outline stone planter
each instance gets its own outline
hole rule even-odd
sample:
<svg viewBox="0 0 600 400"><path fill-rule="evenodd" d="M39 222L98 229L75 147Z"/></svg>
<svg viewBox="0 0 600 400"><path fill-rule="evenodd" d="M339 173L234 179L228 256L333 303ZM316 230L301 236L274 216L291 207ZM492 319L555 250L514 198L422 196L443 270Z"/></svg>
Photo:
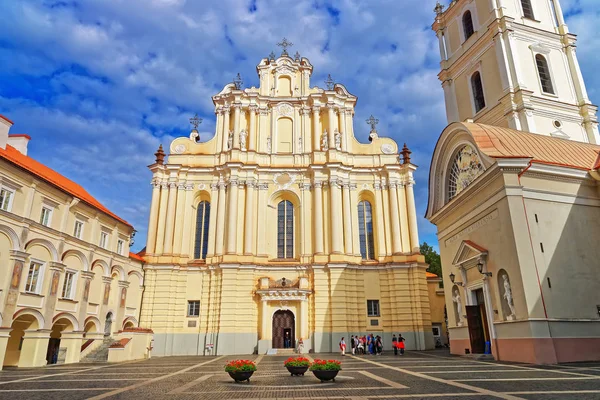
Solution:
<svg viewBox="0 0 600 400"><path fill-rule="evenodd" d="M306 366L286 366L287 370L290 372L291 376L304 376L304 374L308 369L310 367Z"/></svg>
<svg viewBox="0 0 600 400"><path fill-rule="evenodd" d="M236 383L245 381L250 382L250 377L253 375L254 371L240 371L238 372L228 372L230 376Z"/></svg>
<svg viewBox="0 0 600 400"><path fill-rule="evenodd" d="M313 374L322 382L333 380L331 381L335 382L335 378L339 372L339 370L312 370Z"/></svg>

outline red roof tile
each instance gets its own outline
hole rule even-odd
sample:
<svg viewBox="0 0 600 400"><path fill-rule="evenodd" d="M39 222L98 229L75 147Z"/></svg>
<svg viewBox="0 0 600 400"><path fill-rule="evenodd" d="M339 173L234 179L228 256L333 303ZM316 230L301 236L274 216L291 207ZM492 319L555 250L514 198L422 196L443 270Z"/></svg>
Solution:
<svg viewBox="0 0 600 400"><path fill-rule="evenodd" d="M129 258L144 262L145 262L144 258L137 254L132 252L129 252Z"/></svg>
<svg viewBox="0 0 600 400"><path fill-rule="evenodd" d="M28 156L24 155L8 144L5 149L0 148L0 157L25 170L33 174L67 193L79 199L94 208L131 227L130 224L110 211L79 185L46 166Z"/></svg>
<svg viewBox="0 0 600 400"><path fill-rule="evenodd" d="M426 272L426 278L438 278L438 275L430 272Z"/></svg>
<svg viewBox="0 0 600 400"><path fill-rule="evenodd" d="M600 169L600 151L599 154L595 164L593 168L595 170L596 170Z"/></svg>

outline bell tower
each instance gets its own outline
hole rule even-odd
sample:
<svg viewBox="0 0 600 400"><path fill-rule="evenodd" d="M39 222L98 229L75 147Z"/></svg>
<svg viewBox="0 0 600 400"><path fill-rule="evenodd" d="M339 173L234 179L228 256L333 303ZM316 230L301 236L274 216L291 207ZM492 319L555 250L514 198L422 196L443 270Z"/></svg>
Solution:
<svg viewBox="0 0 600 400"><path fill-rule="evenodd" d="M598 130L597 107L590 102L576 55L576 36L570 33L564 19L559 0L452 0L446 10L439 2L435 9L436 16L432 28L438 36L441 58L439 78L444 90L448 123L470 120L476 122L573 140L598 144L600 139Z"/></svg>

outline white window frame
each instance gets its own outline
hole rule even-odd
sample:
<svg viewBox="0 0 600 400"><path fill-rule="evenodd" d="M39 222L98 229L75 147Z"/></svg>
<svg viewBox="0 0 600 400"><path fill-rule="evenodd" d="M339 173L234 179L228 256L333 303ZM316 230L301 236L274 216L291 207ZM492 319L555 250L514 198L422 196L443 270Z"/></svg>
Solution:
<svg viewBox="0 0 600 400"><path fill-rule="evenodd" d="M200 315L200 304L201 304L200 300L188 300L187 303L187 317L198 318ZM198 314L197 315L190 313L191 309L190 305L197 303L198 304L197 309ZM194 309L195 311L195 306Z"/></svg>
<svg viewBox="0 0 600 400"><path fill-rule="evenodd" d="M475 69L470 71L467 76L467 83L473 114L473 118L478 115L484 112L488 109L488 100L486 96L485 84L483 75L482 70L482 63L480 60ZM472 76L477 72L479 72L481 79L482 89L484 97L485 105L481 110L477 111L474 96L472 82Z"/></svg>
<svg viewBox="0 0 600 400"><path fill-rule="evenodd" d="M25 278L24 287L24 292L30 294L40 294L42 287L45 269L45 262L37 259L30 259L29 264ZM36 284L34 290L27 290L28 283L29 279L29 273L31 269L32 264L36 264L40 266L38 272Z"/></svg>
<svg viewBox="0 0 600 400"><path fill-rule="evenodd" d="M7 202L6 208L5 210L2 206L4 202L0 203L0 209L7 212L11 212L15 195L15 190L4 185L0 186L0 191L2 190L7 192L11 194Z"/></svg>
<svg viewBox="0 0 600 400"><path fill-rule="evenodd" d="M85 223L85 222L79 219L76 219L75 221L73 235L76 238L82 240L83 238ZM77 225L80 224L81 226L81 228L79 232L79 235L77 235Z"/></svg>
<svg viewBox="0 0 600 400"><path fill-rule="evenodd" d="M109 240L109 236L110 234L108 232L101 230L100 235L99 247L105 249L107 249L108 244Z"/></svg>
<svg viewBox="0 0 600 400"><path fill-rule="evenodd" d="M74 295L76 292L76 288L78 275L77 271L73 270L66 270L64 275L63 284L61 288L61 298L63 299L72 300L74 299ZM67 278L70 274L72 277L71 286L69 291L70 292L65 295L64 291L64 287L67 281Z"/></svg>
<svg viewBox="0 0 600 400"><path fill-rule="evenodd" d="M42 204L42 206L40 216L40 224L47 227L50 227L52 222L52 218L54 211L54 207L52 207L46 204ZM44 214L44 210L48 210L48 218L46 223L44 223L44 217L43 219Z"/></svg>
<svg viewBox="0 0 600 400"><path fill-rule="evenodd" d="M122 239L118 239L117 242L117 254L122 255L123 255L123 250L125 241Z"/></svg>
<svg viewBox="0 0 600 400"><path fill-rule="evenodd" d="M457 21L459 28L459 33L461 40L461 47L470 37L466 39L464 30L463 21L463 17L466 12L470 10L473 24L473 29L474 33L471 37L476 35L480 27L476 10L475 2L472 2L463 8L460 13L457 17Z"/></svg>
<svg viewBox="0 0 600 400"><path fill-rule="evenodd" d="M538 84L540 94L549 97L558 98L558 87L554 78L554 74L550 59L551 49L539 44L535 45L531 45L530 47L532 54L533 65ZM551 83L554 90L554 93L544 91L540 76L536 58L537 54L543 56L546 61L550 78Z"/></svg>
<svg viewBox="0 0 600 400"><path fill-rule="evenodd" d="M538 13L537 13L535 5L536 1L534 0L530 0L532 10L533 14L533 18L526 17L524 11L521 0L518 0L518 5L519 9L521 12L521 18L525 20L534 21L540 22L539 21L537 17Z"/></svg>
<svg viewBox="0 0 600 400"><path fill-rule="evenodd" d="M381 303L379 299L367 299L367 316L370 317L381 317ZM372 314L370 309L369 306L369 302L377 302L377 313Z"/></svg>

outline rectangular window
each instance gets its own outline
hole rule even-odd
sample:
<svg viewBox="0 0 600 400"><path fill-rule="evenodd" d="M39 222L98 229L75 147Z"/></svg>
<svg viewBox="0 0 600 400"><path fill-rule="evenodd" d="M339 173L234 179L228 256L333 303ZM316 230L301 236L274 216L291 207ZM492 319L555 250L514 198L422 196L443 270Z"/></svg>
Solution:
<svg viewBox="0 0 600 400"><path fill-rule="evenodd" d="M79 239L82 239L83 233L83 223L84 222L76 220L78 221L75 221L74 233L73 236Z"/></svg>
<svg viewBox="0 0 600 400"><path fill-rule="evenodd" d="M0 191L0 209L4 211L11 211L12 205L12 201L14 194L14 192L7 189L3 187Z"/></svg>
<svg viewBox="0 0 600 400"><path fill-rule="evenodd" d="M105 249L107 245L108 239L108 234L105 232L101 232L100 242L99 245L100 247Z"/></svg>
<svg viewBox="0 0 600 400"><path fill-rule="evenodd" d="M439 337L440 335L440 331L439 327L432 327L432 332L434 337Z"/></svg>
<svg viewBox="0 0 600 400"><path fill-rule="evenodd" d="M198 317L200 314L200 301L188 301L188 307L187 316L190 317Z"/></svg>
<svg viewBox="0 0 600 400"><path fill-rule="evenodd" d="M530 19L535 19L534 17L533 8L531 2L531 0L521 0L521 1L523 12L524 17Z"/></svg>
<svg viewBox="0 0 600 400"><path fill-rule="evenodd" d="M31 262L28 273L25 287L25 291L29 293L38 293L38 287L39 277L41 270L42 264L35 262Z"/></svg>
<svg viewBox="0 0 600 400"><path fill-rule="evenodd" d="M62 298L68 299L72 299L73 298L72 293L73 285L75 274L74 272L67 271L65 274L64 285L63 283L62 294Z"/></svg>
<svg viewBox="0 0 600 400"><path fill-rule="evenodd" d="M376 317L380 316L379 300L367 300L367 312L369 317Z"/></svg>
<svg viewBox="0 0 600 400"><path fill-rule="evenodd" d="M119 238L117 245L117 252L119 255L123 255L123 251L124 241L120 239Z"/></svg>
<svg viewBox="0 0 600 400"><path fill-rule="evenodd" d="M45 226L50 226L52 214L52 209L51 209L47 207L42 207L42 209L40 219L40 224L44 225Z"/></svg>

